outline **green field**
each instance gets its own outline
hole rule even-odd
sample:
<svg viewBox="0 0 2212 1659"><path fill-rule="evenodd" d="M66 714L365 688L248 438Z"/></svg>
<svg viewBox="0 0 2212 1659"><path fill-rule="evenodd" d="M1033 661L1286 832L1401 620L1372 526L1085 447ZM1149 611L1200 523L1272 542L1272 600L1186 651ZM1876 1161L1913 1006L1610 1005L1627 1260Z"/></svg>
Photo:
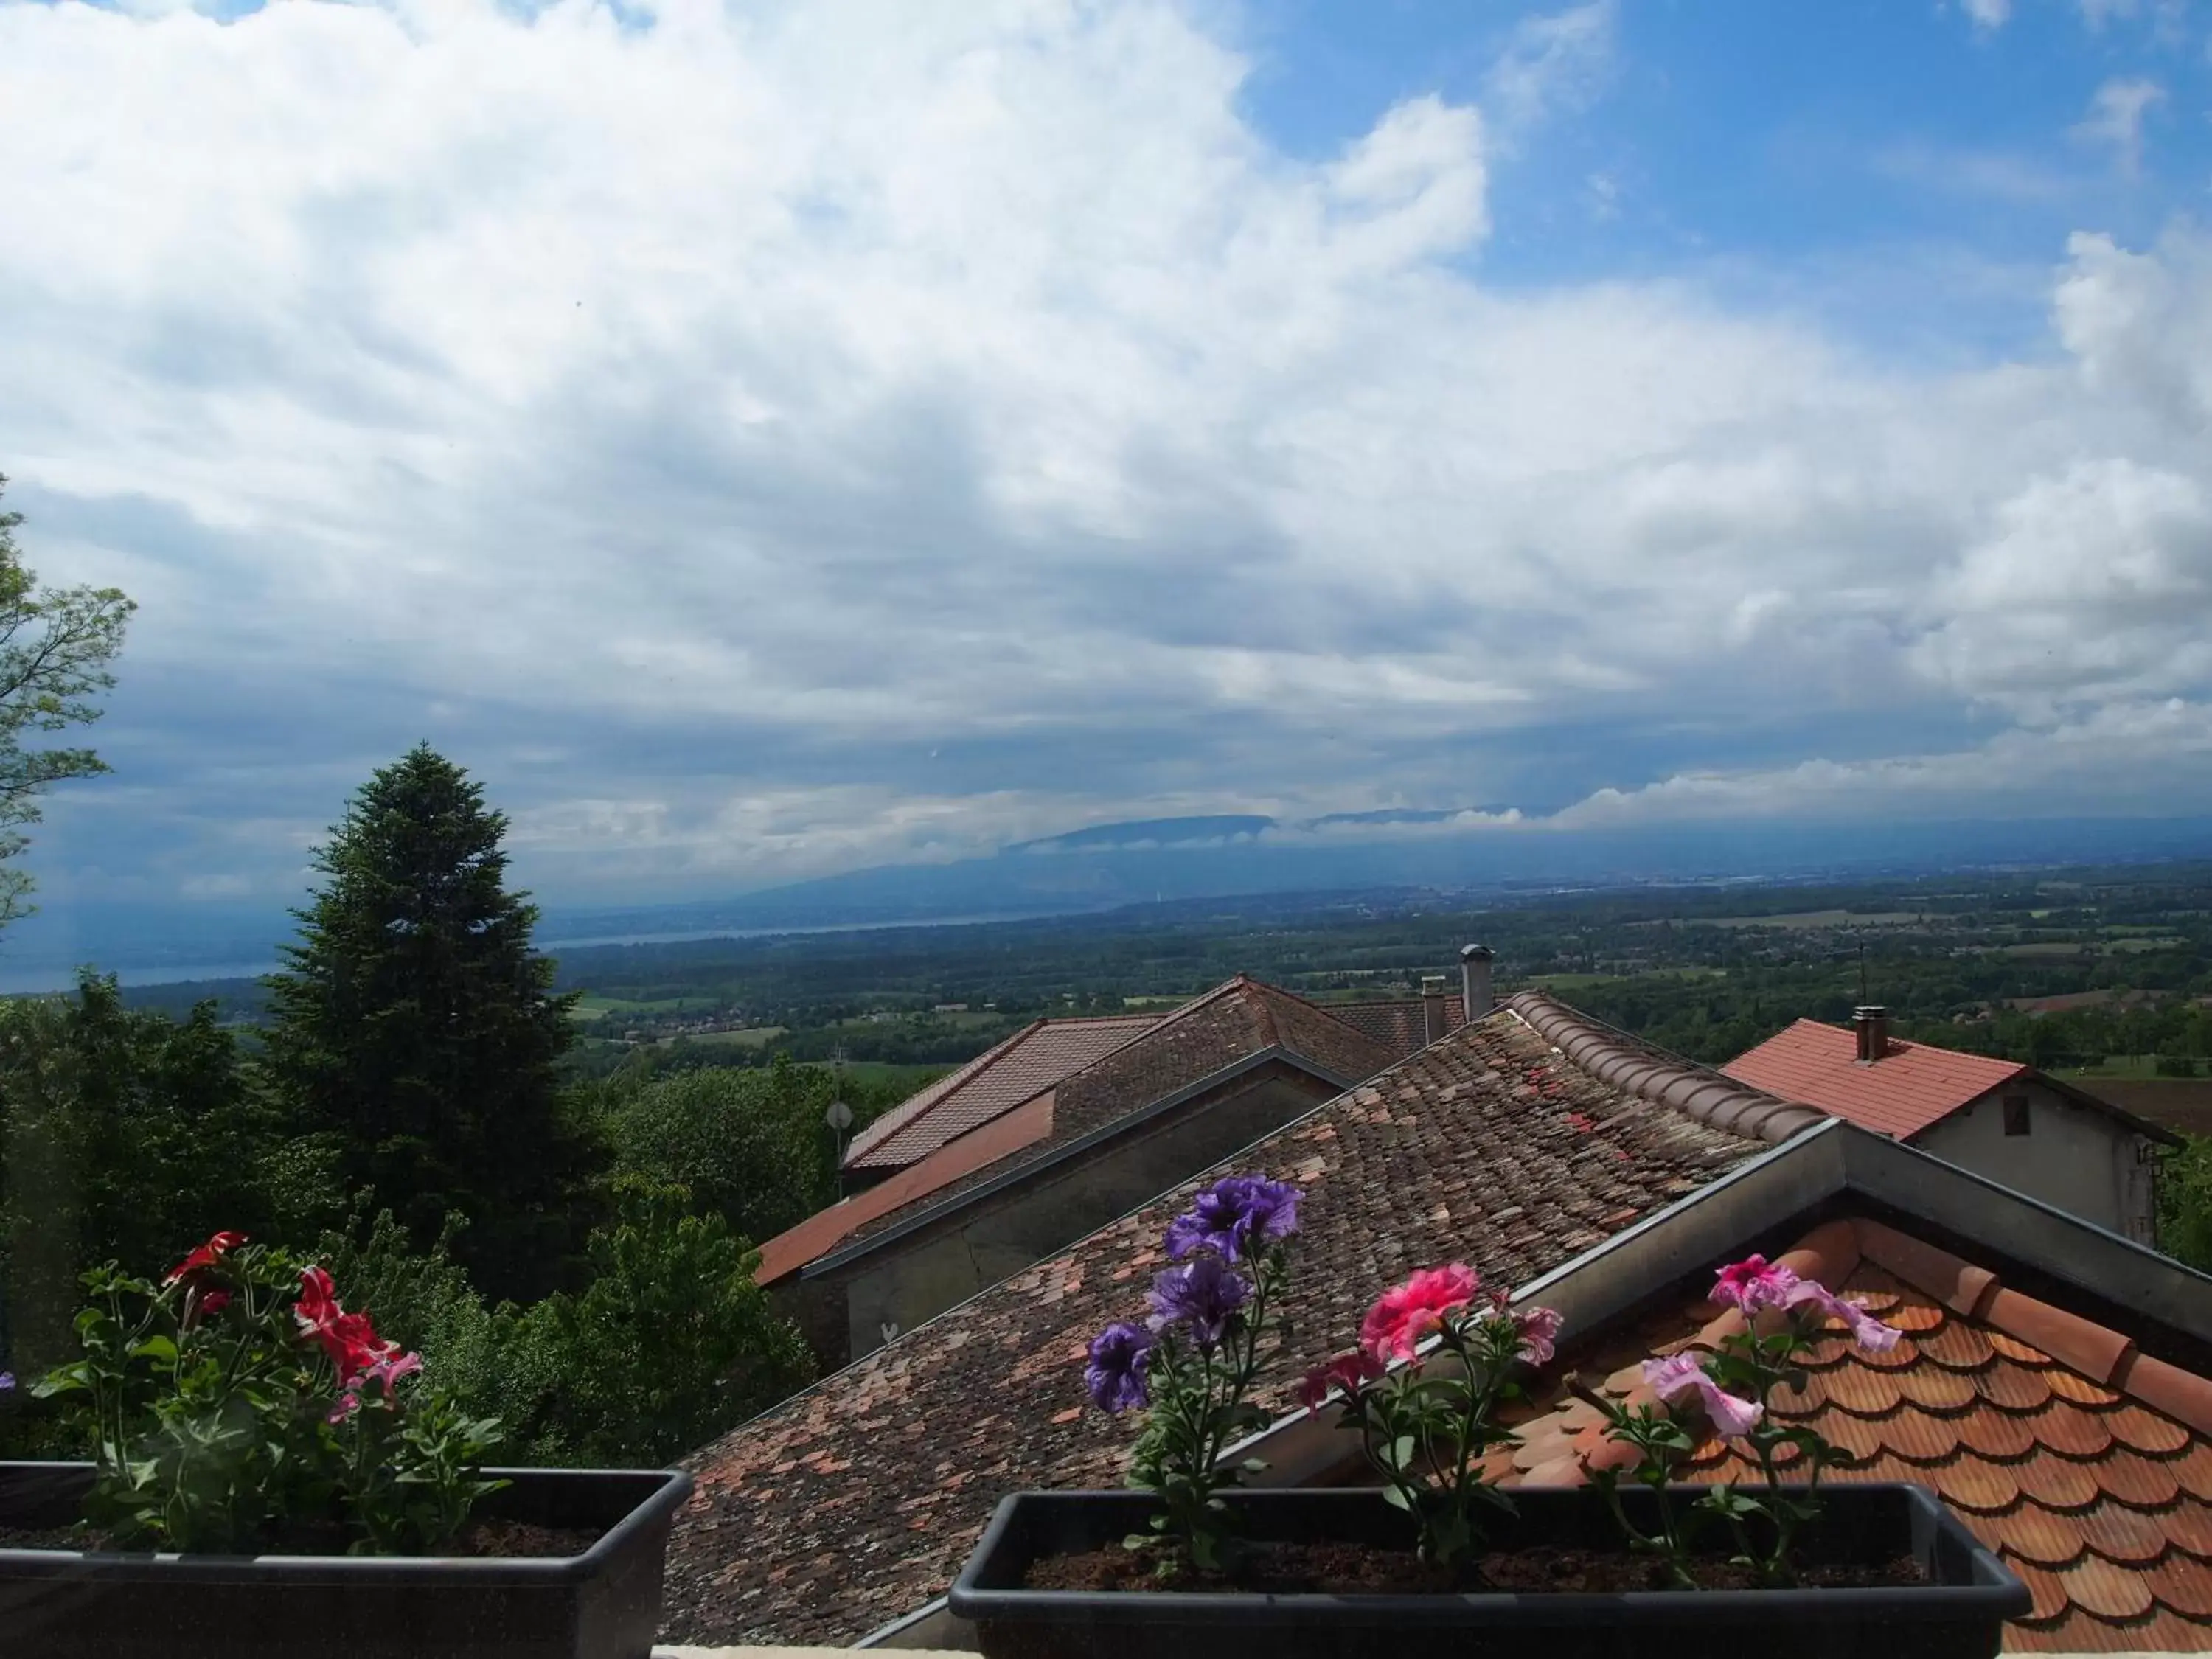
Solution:
<svg viewBox="0 0 2212 1659"><path fill-rule="evenodd" d="M1725 968L1681 967L1654 970L1632 975L1572 972L1537 975L1528 982L1534 988L1557 992L1578 989L1601 984L1619 984L1638 980L1687 981L1725 978L1728 971Z"/></svg>
<svg viewBox="0 0 2212 1659"><path fill-rule="evenodd" d="M723 1005L719 999L709 997L673 997L660 1000L627 1000L587 992L580 997L572 1011L572 1017L579 1018L596 1018L611 1012L659 1016L712 1012Z"/></svg>
<svg viewBox="0 0 2212 1659"><path fill-rule="evenodd" d="M2160 1077L2156 1071L2156 1056L2147 1054L2108 1056L2095 1067L2064 1069L2053 1074L2068 1079L2109 1079L2174 1084L2186 1087L2191 1079ZM2212 1066L2212 1062L2199 1059L2197 1063L2200 1074Z"/></svg>
<svg viewBox="0 0 2212 1659"><path fill-rule="evenodd" d="M1839 908L1767 915L1746 915L1700 920L1690 925L1705 925L1731 929L1765 927L1791 929L1831 928L1855 926L1894 926L1917 923L1924 919L1920 912L1909 911L1856 912Z"/></svg>
<svg viewBox="0 0 2212 1659"><path fill-rule="evenodd" d="M785 1028L779 1026L763 1026L732 1030L702 1033L690 1033L658 1039L660 1046L668 1046L679 1042L695 1045L746 1048L760 1048L783 1033Z"/></svg>

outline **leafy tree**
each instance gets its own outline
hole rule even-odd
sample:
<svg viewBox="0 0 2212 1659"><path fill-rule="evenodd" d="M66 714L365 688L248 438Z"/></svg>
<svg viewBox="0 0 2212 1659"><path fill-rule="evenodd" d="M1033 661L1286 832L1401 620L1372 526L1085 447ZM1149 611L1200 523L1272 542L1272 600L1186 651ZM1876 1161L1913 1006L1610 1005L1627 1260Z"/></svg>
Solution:
<svg viewBox="0 0 2212 1659"><path fill-rule="evenodd" d="M2163 1251L2199 1271L2212 1272L2212 1138L2184 1133L2184 1146L2166 1155L2158 1173L2158 1243Z"/></svg>
<svg viewBox="0 0 2212 1659"><path fill-rule="evenodd" d="M13 1319L9 1363L49 1364L66 1345L80 1271L115 1260L137 1269L167 1262L217 1229L261 1230L276 1222L264 1157L271 1143L266 1112L250 1092L234 1041L204 1003L183 1022L124 1007L116 980L84 973L73 996L0 1001L0 1304Z"/></svg>
<svg viewBox="0 0 2212 1659"><path fill-rule="evenodd" d="M757 1242L773 1237L836 1198L835 1170L824 1115L835 1086L832 1073L798 1065L781 1054L769 1068L696 1070L649 1083L611 1110L605 1131L618 1170L687 1188L697 1209L720 1216L738 1237Z"/></svg>
<svg viewBox="0 0 2212 1659"><path fill-rule="evenodd" d="M753 1276L759 1257L732 1235L720 1215L688 1213L689 1195L682 1187L624 1175L615 1181L617 1218L590 1237L592 1279L580 1295L557 1293L524 1313L501 1309L495 1342L507 1371L498 1409L518 1445L550 1462L618 1464L659 1463L696 1449L811 1381L812 1358L796 1326L776 1316Z"/></svg>
<svg viewBox="0 0 2212 1659"><path fill-rule="evenodd" d="M424 1356L426 1376L453 1390L475 1410L490 1410L498 1391L493 1338L493 1316L453 1253L453 1241L466 1223L458 1212L448 1212L443 1231L426 1250L420 1250L388 1207L364 1219L365 1197L341 1227L323 1231L313 1253L347 1289L350 1305L372 1316L381 1335Z"/></svg>
<svg viewBox="0 0 2212 1659"><path fill-rule="evenodd" d="M118 588L39 588L33 572L23 566L12 533L22 515L0 511L0 928L29 913L33 880L26 872L5 866L29 844L25 830L40 820L39 797L55 782L98 775L108 769L90 748L23 748L25 732L52 732L98 719L97 695L115 683L106 666L119 653L133 604Z"/></svg>
<svg viewBox="0 0 2212 1659"><path fill-rule="evenodd" d="M505 886L504 815L484 806L481 787L428 745L419 745L360 788L314 861L327 879L311 908L301 912L301 943L284 948L289 968L269 980L272 1013L264 1063L301 1132L334 1137L343 1192L369 1187L415 1237L439 1237L450 1212L468 1218L455 1253L489 1295L532 1296L555 1283L572 1237L574 1206L591 1173L589 1139L560 1105L554 1066L573 1039L568 1012L574 998L551 993L554 964L530 946L538 910Z"/></svg>

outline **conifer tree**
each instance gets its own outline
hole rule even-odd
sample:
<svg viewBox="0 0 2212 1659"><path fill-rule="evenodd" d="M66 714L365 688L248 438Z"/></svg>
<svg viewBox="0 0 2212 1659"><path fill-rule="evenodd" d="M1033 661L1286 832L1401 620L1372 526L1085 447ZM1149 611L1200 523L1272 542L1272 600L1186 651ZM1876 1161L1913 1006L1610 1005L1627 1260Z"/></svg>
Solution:
<svg viewBox="0 0 2212 1659"><path fill-rule="evenodd" d="M528 1297L550 1289L564 1252L581 1231L576 1203L588 1172L586 1142L562 1111L554 1065L573 1040L568 997L552 994L555 964L531 949L537 908L505 887L504 815L484 806L481 786L426 744L420 744L359 789L313 862L327 879L310 908L300 912L301 943L285 948L288 969L273 976L265 1065L300 1131L330 1141L349 1194L368 1186L416 1237L437 1237L449 1210L467 1218L454 1251L489 1295Z"/></svg>

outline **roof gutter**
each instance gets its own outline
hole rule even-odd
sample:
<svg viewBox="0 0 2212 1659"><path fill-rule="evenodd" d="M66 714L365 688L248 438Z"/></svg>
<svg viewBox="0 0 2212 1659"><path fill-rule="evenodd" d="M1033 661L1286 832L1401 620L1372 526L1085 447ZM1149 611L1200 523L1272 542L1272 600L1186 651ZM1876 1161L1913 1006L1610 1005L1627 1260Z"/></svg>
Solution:
<svg viewBox="0 0 2212 1659"><path fill-rule="evenodd" d="M951 1613L947 1596L940 1595L915 1610L874 1629L851 1644L854 1649L874 1649L943 1650L973 1652L980 1650L974 1623Z"/></svg>

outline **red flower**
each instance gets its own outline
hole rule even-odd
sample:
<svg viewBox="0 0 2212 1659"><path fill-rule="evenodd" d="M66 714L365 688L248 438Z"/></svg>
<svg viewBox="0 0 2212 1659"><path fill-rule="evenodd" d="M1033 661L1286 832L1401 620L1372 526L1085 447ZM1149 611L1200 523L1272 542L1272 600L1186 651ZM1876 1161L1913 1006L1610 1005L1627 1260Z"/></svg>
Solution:
<svg viewBox="0 0 2212 1659"><path fill-rule="evenodd" d="M1309 1372L1298 1386L1297 1397L1309 1410L1316 1410L1323 1404L1333 1389L1341 1389L1347 1396L1383 1375L1383 1367L1365 1353L1355 1352L1340 1355Z"/></svg>
<svg viewBox="0 0 2212 1659"><path fill-rule="evenodd" d="M222 1255L246 1242L246 1236L242 1233L225 1231L216 1232L204 1243L196 1249L164 1279L163 1285L165 1289L176 1284L188 1274L216 1265Z"/></svg>
<svg viewBox="0 0 2212 1659"><path fill-rule="evenodd" d="M334 1285L326 1270L318 1266L304 1269L295 1312L303 1334L313 1338L328 1355L343 1386L349 1388L367 1371L389 1361L398 1351L398 1344L379 1340L366 1313L346 1312L336 1295Z"/></svg>
<svg viewBox="0 0 2212 1659"><path fill-rule="evenodd" d="M334 1284L326 1270L318 1265L301 1270L300 1291L294 1311L305 1330L313 1331L320 1328L343 1311L335 1292Z"/></svg>
<svg viewBox="0 0 2212 1659"><path fill-rule="evenodd" d="M397 1343L380 1341L366 1314L342 1312L312 1333L325 1348L343 1382L348 1385L398 1351Z"/></svg>
<svg viewBox="0 0 2212 1659"><path fill-rule="evenodd" d="M210 1316L218 1313L234 1299L230 1291L217 1290L208 1292L199 1298L198 1304L199 1313L204 1316Z"/></svg>
<svg viewBox="0 0 2212 1659"><path fill-rule="evenodd" d="M1470 1267L1459 1263L1415 1271L1405 1284L1383 1291L1362 1321L1359 1347L1378 1364L1395 1358L1410 1359L1419 1341L1438 1328L1446 1316L1466 1309L1480 1289L1480 1280Z"/></svg>

